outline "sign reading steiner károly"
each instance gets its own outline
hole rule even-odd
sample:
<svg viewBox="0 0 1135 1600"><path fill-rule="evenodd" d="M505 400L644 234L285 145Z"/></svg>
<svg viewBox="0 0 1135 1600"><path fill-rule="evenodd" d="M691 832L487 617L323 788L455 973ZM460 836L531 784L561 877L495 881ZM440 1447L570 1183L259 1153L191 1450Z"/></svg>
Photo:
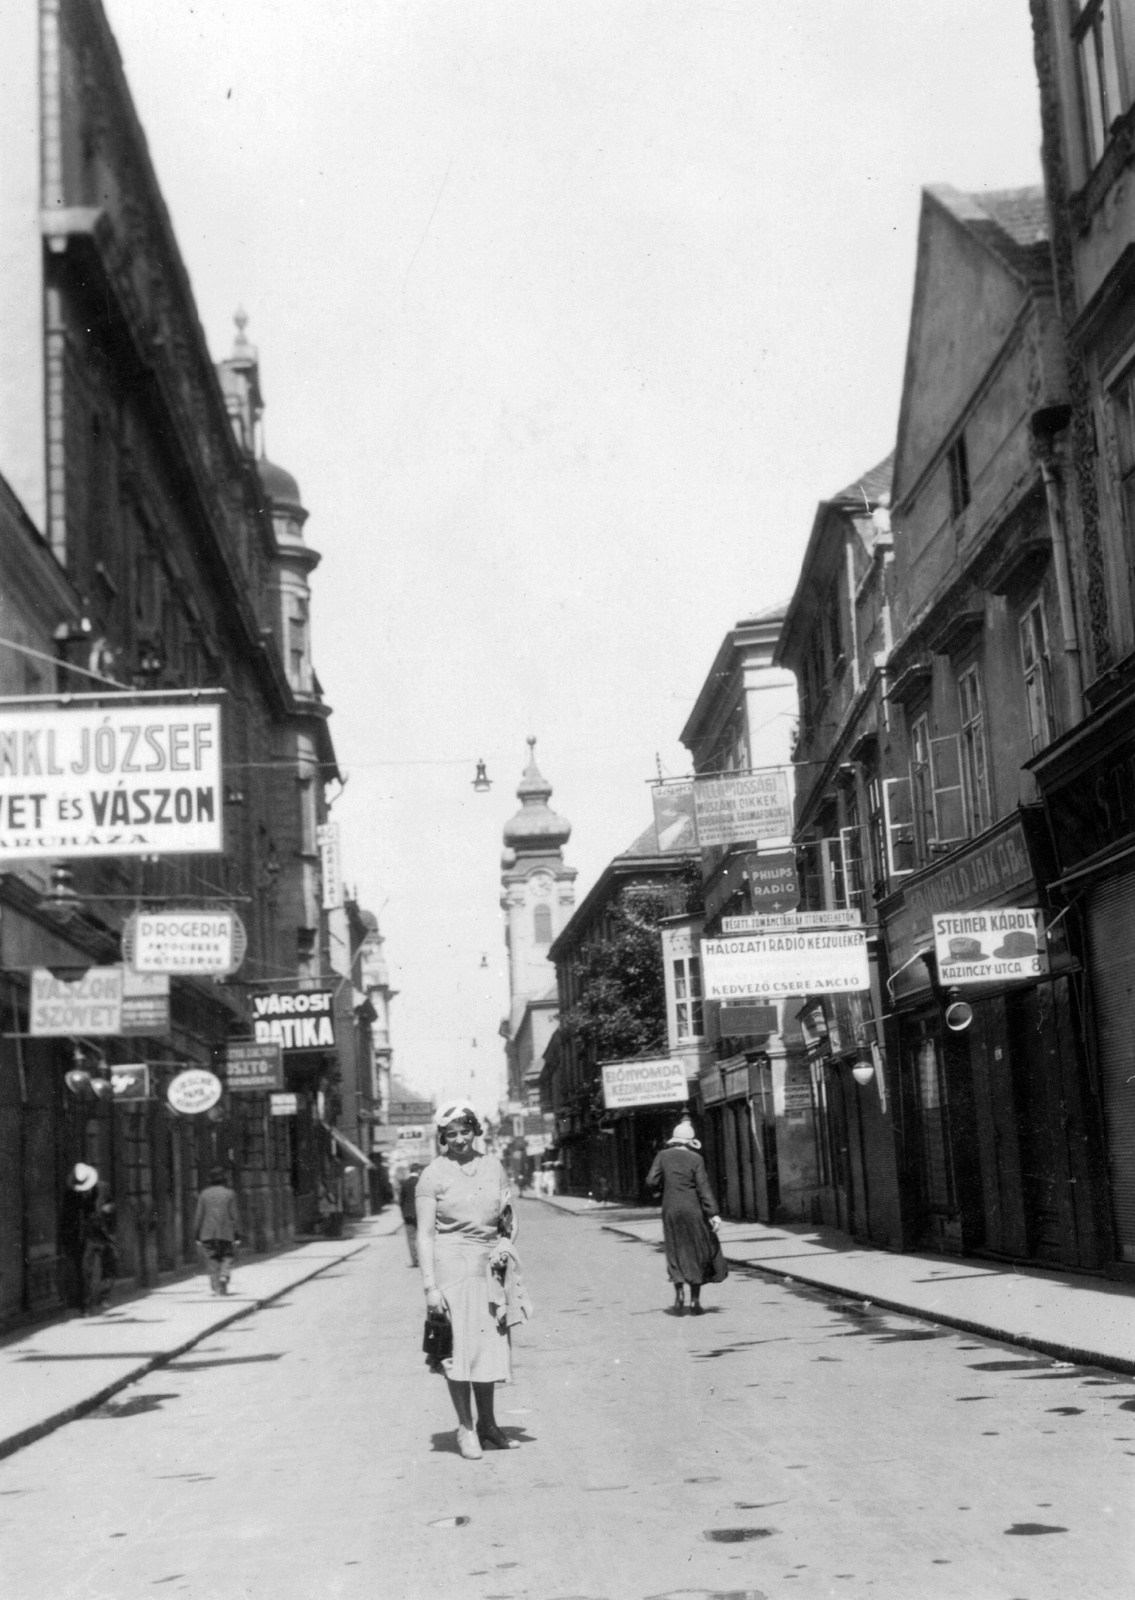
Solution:
<svg viewBox="0 0 1135 1600"><path fill-rule="evenodd" d="M683 1062L674 1058L643 1058L603 1064L602 1073L604 1104L607 1110L687 1101L690 1093Z"/></svg>
<svg viewBox="0 0 1135 1600"><path fill-rule="evenodd" d="M694 797L698 845L702 848L792 837L793 817L788 771L780 768L748 773L695 778Z"/></svg>
<svg viewBox="0 0 1135 1600"><path fill-rule="evenodd" d="M701 944L704 993L707 1000L730 1000L769 995L817 994L860 991L870 988L865 931L861 929L802 929L704 939Z"/></svg>
<svg viewBox="0 0 1135 1600"><path fill-rule="evenodd" d="M277 1043L285 1053L334 1048L333 990L280 991L253 994L252 999L255 1038L258 1043Z"/></svg>
<svg viewBox="0 0 1135 1600"><path fill-rule="evenodd" d="M195 702L93 708L80 706L23 707L0 710L0 864L19 858L120 856L220 852L222 848L222 810L220 705Z"/></svg>
<svg viewBox="0 0 1135 1600"><path fill-rule="evenodd" d="M1034 908L998 908L985 910L933 914L933 928L939 981L943 986L1000 983L1032 978L1047 972L1048 963L1040 911Z"/></svg>

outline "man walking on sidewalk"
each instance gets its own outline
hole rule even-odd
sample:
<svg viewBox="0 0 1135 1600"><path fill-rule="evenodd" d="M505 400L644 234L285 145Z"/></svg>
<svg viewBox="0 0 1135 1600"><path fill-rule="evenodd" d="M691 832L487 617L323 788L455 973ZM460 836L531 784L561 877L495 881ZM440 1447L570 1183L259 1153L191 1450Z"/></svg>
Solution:
<svg viewBox="0 0 1135 1600"><path fill-rule="evenodd" d="M210 1170L209 1185L199 1193L196 1210L195 1236L205 1257L212 1293L227 1294L235 1245L240 1239L236 1197L234 1191L226 1185L224 1169L216 1167Z"/></svg>
<svg viewBox="0 0 1135 1600"><path fill-rule="evenodd" d="M421 1163L416 1162L412 1164L408 1172L401 1181L399 1192L399 1204L407 1237L411 1267L418 1267L416 1200L416 1190L419 1177L423 1169Z"/></svg>

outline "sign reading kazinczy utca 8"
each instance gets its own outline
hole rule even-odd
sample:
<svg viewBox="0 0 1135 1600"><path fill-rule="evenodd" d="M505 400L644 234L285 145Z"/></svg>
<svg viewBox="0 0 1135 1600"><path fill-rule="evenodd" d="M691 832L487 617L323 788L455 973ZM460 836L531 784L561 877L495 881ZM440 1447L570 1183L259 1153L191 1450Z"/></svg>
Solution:
<svg viewBox="0 0 1135 1600"><path fill-rule="evenodd" d="M120 856L221 852L222 838L221 706L193 701L93 708L83 705L0 709L0 866L20 858Z"/></svg>
<svg viewBox="0 0 1135 1600"><path fill-rule="evenodd" d="M252 996L255 1042L262 1044L277 1043L285 1055L294 1052L334 1048L333 990L321 990L261 992Z"/></svg>

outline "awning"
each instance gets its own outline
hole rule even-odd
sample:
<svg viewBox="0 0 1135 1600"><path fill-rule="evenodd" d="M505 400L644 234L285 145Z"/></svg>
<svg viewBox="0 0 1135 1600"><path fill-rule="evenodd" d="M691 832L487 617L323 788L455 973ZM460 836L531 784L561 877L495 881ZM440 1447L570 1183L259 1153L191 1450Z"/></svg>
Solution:
<svg viewBox="0 0 1135 1600"><path fill-rule="evenodd" d="M351 1157L358 1162L365 1168L373 1170L374 1164L358 1147L349 1140L336 1128L328 1126L328 1130L336 1144Z"/></svg>

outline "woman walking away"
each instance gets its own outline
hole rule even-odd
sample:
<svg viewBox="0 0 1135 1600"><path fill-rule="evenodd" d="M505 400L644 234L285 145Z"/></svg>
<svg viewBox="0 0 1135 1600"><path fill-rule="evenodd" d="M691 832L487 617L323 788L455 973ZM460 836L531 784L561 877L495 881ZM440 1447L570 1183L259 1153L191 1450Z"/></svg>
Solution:
<svg viewBox="0 0 1135 1600"><path fill-rule="evenodd" d="M448 1309L453 1339L452 1355L441 1362L457 1417L457 1446L465 1460L481 1459L483 1446L501 1450L519 1446L498 1427L494 1413L495 1386L511 1379L510 1323L527 1313L515 1311L519 1296L511 1292L505 1300L495 1290L494 1265L508 1281L515 1278L515 1255L511 1248L517 1229L506 1174L497 1158L476 1151L473 1141L483 1130L470 1102L458 1098L443 1105L436 1116L442 1153L421 1172L416 1189L419 1258L428 1313ZM474 1427L471 1398L476 1397L477 1422Z"/></svg>
<svg viewBox="0 0 1135 1600"><path fill-rule="evenodd" d="M656 1156L645 1181L649 1189L662 1192L662 1214L668 1275L675 1288L675 1310L684 1315L686 1282L690 1285L692 1315L704 1314L700 1301L701 1286L707 1281L720 1281L722 1260L717 1235L721 1219L691 1122L685 1117L678 1124L665 1148Z"/></svg>

